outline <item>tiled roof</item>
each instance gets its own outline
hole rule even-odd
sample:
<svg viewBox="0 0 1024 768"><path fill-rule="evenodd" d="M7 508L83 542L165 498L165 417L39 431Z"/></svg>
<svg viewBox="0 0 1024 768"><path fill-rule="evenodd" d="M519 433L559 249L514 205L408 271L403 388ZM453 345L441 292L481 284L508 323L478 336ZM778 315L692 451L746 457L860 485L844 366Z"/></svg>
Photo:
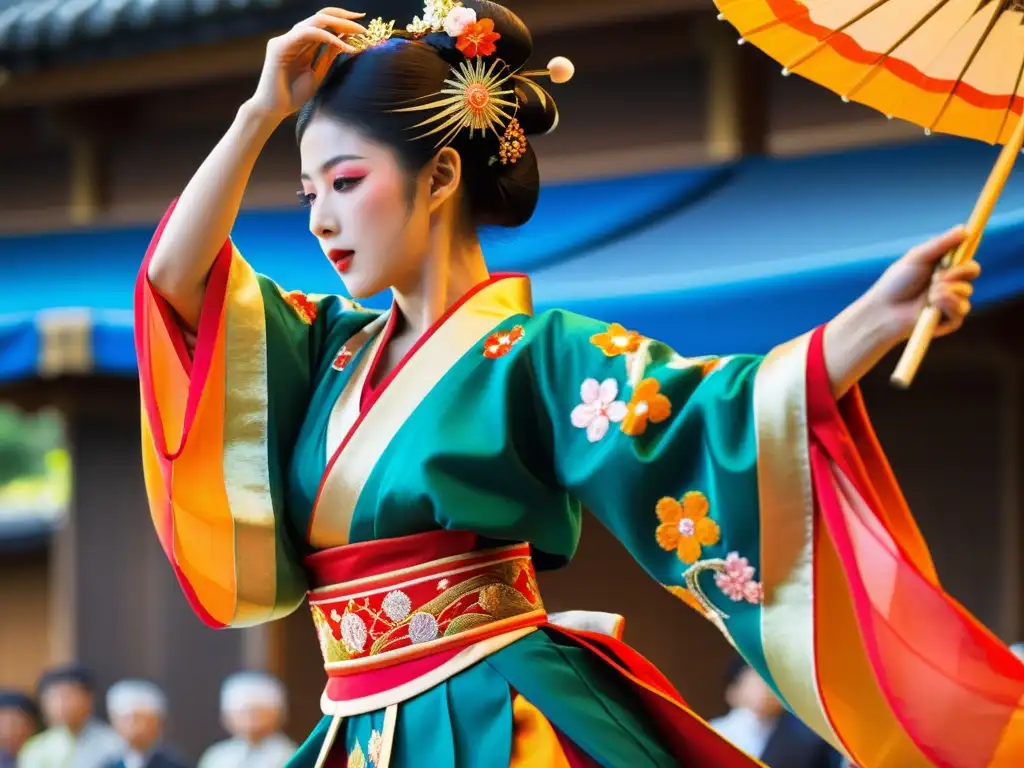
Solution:
<svg viewBox="0 0 1024 768"><path fill-rule="evenodd" d="M285 28L329 3L324 0L0 0L0 66L15 72L106 58L132 57L148 51L259 34ZM361 4L374 15L388 11L406 12L411 17L423 0L362 0Z"/></svg>

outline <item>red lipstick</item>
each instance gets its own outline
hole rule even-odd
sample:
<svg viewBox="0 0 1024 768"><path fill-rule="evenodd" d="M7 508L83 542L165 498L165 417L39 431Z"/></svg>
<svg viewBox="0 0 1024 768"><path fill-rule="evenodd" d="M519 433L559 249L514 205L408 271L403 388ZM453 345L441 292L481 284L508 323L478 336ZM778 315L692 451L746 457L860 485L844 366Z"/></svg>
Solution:
<svg viewBox="0 0 1024 768"><path fill-rule="evenodd" d="M339 273L343 273L347 271L351 265L354 255L354 250L331 249L327 254L329 259L335 268Z"/></svg>

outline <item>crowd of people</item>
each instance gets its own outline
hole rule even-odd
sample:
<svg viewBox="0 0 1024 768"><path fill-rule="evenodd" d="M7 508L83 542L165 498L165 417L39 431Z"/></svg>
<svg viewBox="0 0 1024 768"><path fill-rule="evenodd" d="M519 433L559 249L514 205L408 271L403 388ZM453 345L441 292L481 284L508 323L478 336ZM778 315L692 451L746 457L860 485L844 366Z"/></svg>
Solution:
<svg viewBox="0 0 1024 768"><path fill-rule="evenodd" d="M19 691L0 691L0 768L184 768L191 765L164 737L168 708L166 694L152 681L130 679L118 681L105 692L106 723L97 716L96 689L91 673L81 665L71 664L48 670L40 677L34 697ZM282 768L294 753L297 746L280 731L286 716L287 700L283 685L275 678L264 673L248 671L228 677L222 685L220 701L221 722L230 737L207 748L198 762L198 768Z"/></svg>
<svg viewBox="0 0 1024 768"><path fill-rule="evenodd" d="M163 739L168 707L165 693L155 684L147 680L126 679L113 684L106 692L105 701L108 723L96 715L94 681L86 668L72 663L46 671L39 680L35 697L19 691L0 690L0 768L184 768L191 764ZM765 681L739 657L728 668L724 690L728 713L709 721L716 731L770 768L856 768L785 709ZM261 672L245 671L225 679L220 696L221 723L231 737L210 746L201 757L196 768L282 768L295 752L296 744L281 732L288 711L285 687L276 678ZM1011 647L1024 660L1024 642Z"/></svg>

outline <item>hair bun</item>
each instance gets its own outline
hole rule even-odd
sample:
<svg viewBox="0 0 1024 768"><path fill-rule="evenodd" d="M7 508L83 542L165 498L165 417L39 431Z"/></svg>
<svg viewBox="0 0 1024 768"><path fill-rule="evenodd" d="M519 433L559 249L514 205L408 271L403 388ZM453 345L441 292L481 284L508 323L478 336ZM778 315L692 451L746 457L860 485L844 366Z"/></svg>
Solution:
<svg viewBox="0 0 1024 768"><path fill-rule="evenodd" d="M528 77L516 75L512 79L519 108L516 116L526 136L550 133L557 127L559 119L558 109L554 98L540 85Z"/></svg>

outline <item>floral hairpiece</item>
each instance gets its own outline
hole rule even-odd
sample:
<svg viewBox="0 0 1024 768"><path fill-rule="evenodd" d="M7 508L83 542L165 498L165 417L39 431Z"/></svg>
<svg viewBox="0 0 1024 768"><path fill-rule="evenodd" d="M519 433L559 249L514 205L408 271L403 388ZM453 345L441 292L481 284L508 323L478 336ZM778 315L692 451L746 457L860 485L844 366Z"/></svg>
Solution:
<svg viewBox="0 0 1024 768"><path fill-rule="evenodd" d="M546 75L555 83L566 83L575 72L572 63L563 57L552 59L546 70L513 73L502 59L496 58L487 65L483 58L494 56L501 34L495 31L493 19L478 19L475 9L463 6L461 0L426 0L422 18L418 15L405 27L409 37L417 39L433 33L444 32L456 41L454 46L467 58L452 67L452 75L431 102L394 110L398 112L433 111L433 115L412 127L427 129L413 139L440 134L436 146L447 145L460 130L468 128L472 138L478 130L483 134L490 132L499 138L499 153L490 161L513 164L525 154L527 147L525 134L516 117L518 102L509 81L514 77L531 85L543 98L543 91L527 78ZM369 23L366 34L347 38L348 42L360 51L382 44L394 35L395 22L377 18Z"/></svg>

